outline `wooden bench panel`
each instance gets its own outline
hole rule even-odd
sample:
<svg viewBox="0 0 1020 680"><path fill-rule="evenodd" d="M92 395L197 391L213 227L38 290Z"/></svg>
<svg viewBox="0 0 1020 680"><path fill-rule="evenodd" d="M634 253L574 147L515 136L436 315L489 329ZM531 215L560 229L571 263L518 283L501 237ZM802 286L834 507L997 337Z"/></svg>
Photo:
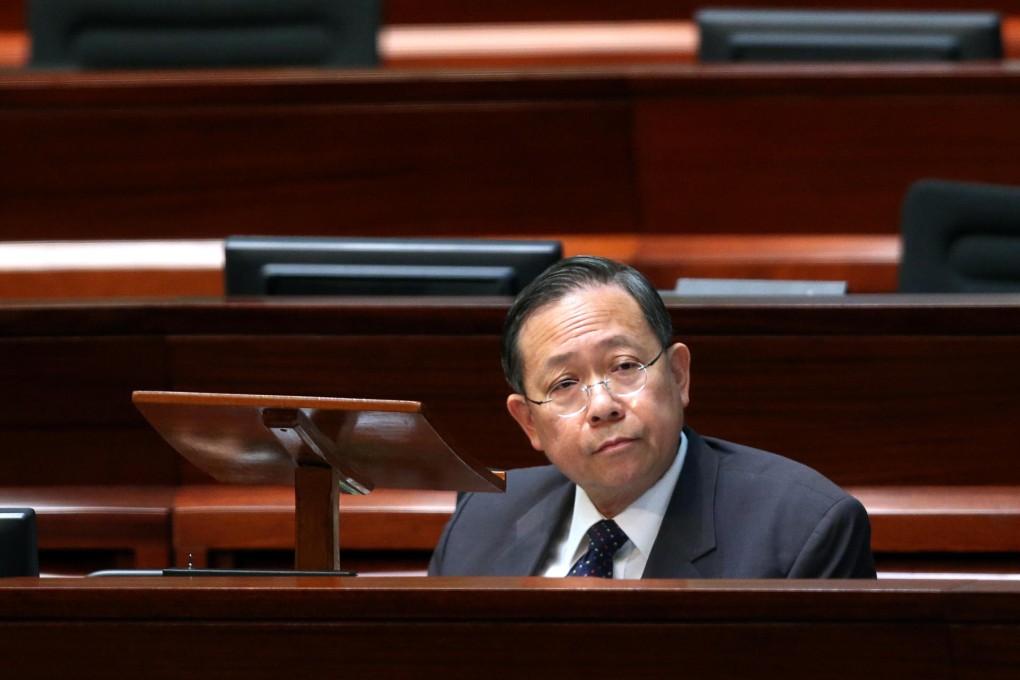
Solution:
<svg viewBox="0 0 1020 680"><path fill-rule="evenodd" d="M36 510L40 563L43 573L50 571L50 554L54 552L99 552L107 554L107 568L160 569L170 565L171 547L170 541L172 486L119 486L106 484L99 486L66 486L0 487L0 507L32 507Z"/></svg>
<svg viewBox="0 0 1020 680"><path fill-rule="evenodd" d="M173 500L173 553L176 566L209 566L211 551L233 553L246 550L286 552L292 565L295 540L294 491L292 487L189 485L178 489ZM454 506L456 493L448 492L378 489L365 496L342 495L340 501L340 550L342 563L365 558L366 553L372 562L369 572L392 570L392 561L378 556L387 554L396 555L399 566L404 567L409 554L417 554L417 570L424 572L429 557Z"/></svg>
<svg viewBox="0 0 1020 680"><path fill-rule="evenodd" d="M1020 363L1015 362L1016 338L848 336L834 337L804 333L787 336L703 336L685 330L683 315L677 317L677 335L691 347L693 380L688 422L703 432L783 453L817 468L841 484L937 483L948 478L959 484L1020 483L1020 473L1011 456L988 450L980 442L1009 442L1017 416L1014 395L1020 391ZM173 338L170 343L174 390L256 393L303 392L313 396L360 396L383 399L419 399L430 405L437 426L448 432L461 449L490 467L509 468L542 462L505 411L506 390L498 362L498 338L494 336L461 338L355 336L347 337ZM951 413L965 427L946 429L933 420L941 413ZM454 363L464 371L452 382L448 372ZM961 356L981 357L973 362L960 361ZM380 363L392 372L379 375Z"/></svg>
<svg viewBox="0 0 1020 680"><path fill-rule="evenodd" d="M467 101L437 105L428 95L367 105L365 101L243 102L228 95L216 103L196 91L198 101L171 106L147 104L38 109L0 106L10 171L0 191L8 217L6 238L16 240L47 238L221 238L231 233L289 233L330 234L549 232L567 225L584 225L585 230L635 230L634 177L629 138L629 112L623 103L579 101L570 97L544 102L511 97L509 101Z"/></svg>
<svg viewBox="0 0 1020 680"><path fill-rule="evenodd" d="M842 484L1020 484L1020 468L1011 454L1000 455L987 449L991 442L1007 442L1020 414L1013 395L1020 392L1020 363L1012 359L1018 345L1015 337L969 337L965 334L928 337L868 336L866 331L840 337L799 333L785 337L707 336L685 333L682 316L677 323L679 337L686 340L692 352L692 401L687 420L703 432L776 451L810 465Z"/></svg>
<svg viewBox="0 0 1020 680"><path fill-rule="evenodd" d="M848 487L848 491L865 505L872 522L872 546L883 576L920 575L931 572L996 573L1020 568L1020 486L973 487L943 486ZM184 486L175 493L173 516L173 547L176 566L208 567L211 553L219 553L220 567L233 565L242 551L276 551L292 561L294 544L294 507L292 487ZM359 559L359 553L375 551L399 556L399 567L407 569L409 552L418 554L410 563L413 570L424 574L430 554L454 506L455 496L452 492L429 492L379 489L364 497L346 496L341 497L341 559ZM368 572L393 571L392 561L375 555Z"/></svg>
<svg viewBox="0 0 1020 680"><path fill-rule="evenodd" d="M918 486L850 487L846 489L864 504L871 518L873 530L872 547L877 552L1003 553L1008 552L1020 554L1020 486Z"/></svg>
<svg viewBox="0 0 1020 680"><path fill-rule="evenodd" d="M1020 97L995 93L904 93L902 97L879 91L844 93L806 82L804 90L769 93L731 92L704 95L694 101L661 95L659 100L639 101L636 106L637 141L647 230L674 233L680 225L715 225L723 232L888 233L899 221L903 195L911 183L922 177L965 178L1009 184L1020 184L1015 158L1020 151L1020 132L1005 132L1020 111Z"/></svg>
<svg viewBox="0 0 1020 680"><path fill-rule="evenodd" d="M1020 75L1006 64L884 65L785 66L616 65L597 69L542 68L356 72L308 71L70 74L9 73L0 78L0 139L8 153L0 196L6 206L8 239L139 238L222 238L231 233L441 235L593 233L684 234L897 234L901 199L910 182L925 176L1020 185L1020 132L1012 122L1020 117Z"/></svg>

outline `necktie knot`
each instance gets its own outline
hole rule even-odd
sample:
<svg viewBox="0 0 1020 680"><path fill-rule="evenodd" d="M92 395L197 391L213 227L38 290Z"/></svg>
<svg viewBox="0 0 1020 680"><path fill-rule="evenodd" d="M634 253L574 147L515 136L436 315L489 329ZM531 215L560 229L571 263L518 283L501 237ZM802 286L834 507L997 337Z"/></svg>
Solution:
<svg viewBox="0 0 1020 680"><path fill-rule="evenodd" d="M616 552L627 542L628 538L623 530L612 520L601 520L590 527L587 532L589 540L589 548L574 565L567 576L586 576L608 578L613 578L613 558Z"/></svg>

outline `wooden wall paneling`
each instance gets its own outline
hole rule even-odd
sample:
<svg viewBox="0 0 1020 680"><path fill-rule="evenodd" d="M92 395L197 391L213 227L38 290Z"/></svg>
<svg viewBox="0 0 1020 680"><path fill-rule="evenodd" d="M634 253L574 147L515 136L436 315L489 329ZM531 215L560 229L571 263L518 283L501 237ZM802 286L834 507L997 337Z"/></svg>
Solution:
<svg viewBox="0 0 1020 680"><path fill-rule="evenodd" d="M1020 151L1020 131L1009 122L1020 117L1020 88L1008 92L956 91L941 92L927 86L923 72L915 80L896 93L880 77L860 87L793 76L766 93L757 79L734 79L729 90L708 85L694 100L657 91L636 102L635 121L645 225L651 232L672 232L711 228L721 232L898 234L902 198L910 184L923 176L1020 185L1020 169L1014 161Z"/></svg>
<svg viewBox="0 0 1020 680"><path fill-rule="evenodd" d="M0 337L0 348L5 360L0 366L0 384L7 388L0 391L0 425L35 426L55 424L85 426L114 423L138 423L140 418L131 402L130 392L147 384L160 385L165 377L162 346L158 338L134 337L73 337L24 338ZM45 379L62 377L58 383Z"/></svg>
<svg viewBox="0 0 1020 680"><path fill-rule="evenodd" d="M1020 412L1014 396L1020 388L1020 364L1010 358L1016 347L1016 338L918 337L709 337L687 336L692 355L692 403L687 422L706 433L765 448L802 461L842 484L938 484L951 479L956 484L1014 484L1020 482L1020 471L1012 451L1001 448L1013 435Z"/></svg>
<svg viewBox="0 0 1020 680"><path fill-rule="evenodd" d="M180 457L145 421L132 424L100 424L89 426L74 426L53 424L34 427L4 426L0 429L3 450L0 456L3 462L0 472L0 486L82 485L87 484L110 485L152 485L175 484L180 480Z"/></svg>
<svg viewBox="0 0 1020 680"><path fill-rule="evenodd" d="M158 389L166 383L162 343L156 338L140 335L133 337L0 337L0 350L5 360L0 366L0 426L4 433L4 463L0 472L0 486L28 484L58 484L175 483L177 478L175 455L148 426L130 402L133 389ZM70 327L61 332L75 332Z"/></svg>
<svg viewBox="0 0 1020 680"><path fill-rule="evenodd" d="M2 144L17 164L5 164L0 196L7 216L6 239L103 237L108 238L204 238L249 233L378 235L509 232L521 234L556 231L566 224L597 230L635 229L635 176L629 134L629 108L619 100L514 101L513 95L495 93L478 101L436 102L429 95L402 97L380 104L354 101L346 104L317 99L275 103L274 92L255 87L251 94L269 99L254 103L201 94L202 101L169 105L146 101L121 101L114 91L108 100L66 110L45 105L8 107L0 115Z"/></svg>
<svg viewBox="0 0 1020 680"><path fill-rule="evenodd" d="M1020 77L1005 65L908 65L763 67L621 66L596 70L540 69L370 73L282 72L77 76L9 75L0 87L0 138L11 159L0 174L0 198L8 209L7 238L218 238L233 232L396 235L562 234L898 234L901 198L911 182L923 176L1020 184L1020 134L1013 122L1020 113Z"/></svg>

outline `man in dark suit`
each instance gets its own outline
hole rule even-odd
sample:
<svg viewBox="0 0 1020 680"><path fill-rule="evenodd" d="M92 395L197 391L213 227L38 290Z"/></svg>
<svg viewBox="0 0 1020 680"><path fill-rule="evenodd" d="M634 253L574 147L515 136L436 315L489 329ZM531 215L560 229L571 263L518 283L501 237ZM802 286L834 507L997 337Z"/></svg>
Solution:
<svg viewBox="0 0 1020 680"><path fill-rule="evenodd" d="M560 261L526 288L511 307L503 331L503 365L512 392L507 407L536 450L543 451L553 465L509 472L506 494L467 494L462 497L436 548L428 572L433 575L512 575L715 578L824 577L875 577L868 517L861 504L812 469L780 456L700 435L684 425L684 408L689 404L690 356L685 345L673 342L670 318L655 288L634 269L604 258L578 257Z"/></svg>

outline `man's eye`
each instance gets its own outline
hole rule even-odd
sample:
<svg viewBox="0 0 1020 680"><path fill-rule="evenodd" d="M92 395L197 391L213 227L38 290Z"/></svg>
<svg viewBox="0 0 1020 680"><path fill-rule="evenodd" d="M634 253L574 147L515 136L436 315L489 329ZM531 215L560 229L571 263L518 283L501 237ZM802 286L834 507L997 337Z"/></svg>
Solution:
<svg viewBox="0 0 1020 680"><path fill-rule="evenodd" d="M578 381L571 379L569 380L562 380L554 384L549 391L550 396L551 395L566 393L576 388L578 384Z"/></svg>
<svg viewBox="0 0 1020 680"><path fill-rule="evenodd" d="M640 369L641 364L634 361L623 361L616 364L611 368L610 373L615 374L621 374L632 373Z"/></svg>

